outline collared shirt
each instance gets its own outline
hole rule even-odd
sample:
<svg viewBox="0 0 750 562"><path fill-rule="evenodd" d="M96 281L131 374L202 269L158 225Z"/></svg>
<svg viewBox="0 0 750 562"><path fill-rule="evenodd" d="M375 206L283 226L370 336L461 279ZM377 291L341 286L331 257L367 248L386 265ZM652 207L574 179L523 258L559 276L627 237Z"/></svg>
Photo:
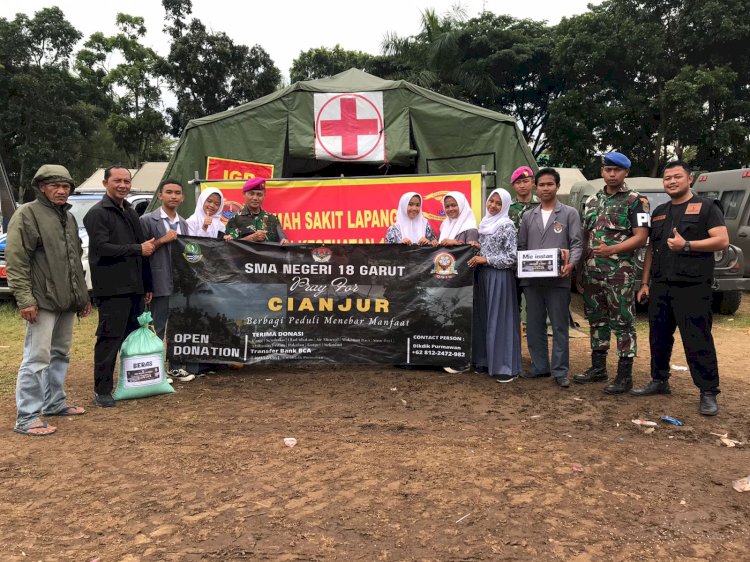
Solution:
<svg viewBox="0 0 750 562"><path fill-rule="evenodd" d="M509 218L512 220L518 233L521 222L525 213L534 208L540 204L540 199L534 194L532 194L531 200L527 202L524 202L516 200L511 203L508 213Z"/></svg>
<svg viewBox="0 0 750 562"><path fill-rule="evenodd" d="M160 210L160 215L165 224L168 231L170 229L175 231L179 235L186 234L181 231L180 222L180 217L176 213L174 222L173 223L162 207Z"/></svg>

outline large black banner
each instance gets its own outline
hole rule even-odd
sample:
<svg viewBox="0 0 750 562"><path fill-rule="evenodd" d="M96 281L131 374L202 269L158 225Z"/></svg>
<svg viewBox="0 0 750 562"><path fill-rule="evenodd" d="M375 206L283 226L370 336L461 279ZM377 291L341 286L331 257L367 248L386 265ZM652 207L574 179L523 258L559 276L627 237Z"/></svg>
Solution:
<svg viewBox="0 0 750 562"><path fill-rule="evenodd" d="M470 364L473 291L473 271L466 263L475 252L469 245L453 248L427 248L378 244L320 246L311 244L287 245L226 242L204 238L180 237L171 248L174 282L167 333L167 354L172 360L215 363L297 361L320 363L368 363L429 365L458 367Z"/></svg>

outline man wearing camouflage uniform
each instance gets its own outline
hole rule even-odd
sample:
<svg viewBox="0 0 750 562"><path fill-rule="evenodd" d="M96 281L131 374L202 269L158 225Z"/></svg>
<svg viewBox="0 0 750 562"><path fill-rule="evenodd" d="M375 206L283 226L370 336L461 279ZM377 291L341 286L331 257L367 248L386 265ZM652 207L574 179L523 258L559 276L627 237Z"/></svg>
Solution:
<svg viewBox="0 0 750 562"><path fill-rule="evenodd" d="M539 198L533 193L534 181L534 172L529 166L521 166L512 173L511 178L511 183L516 193L516 200L511 203L508 214L509 218L513 221L518 234L520 228L520 224L524 214L540 204Z"/></svg>
<svg viewBox="0 0 750 562"><path fill-rule="evenodd" d="M509 207L508 216L513 222L515 226L517 236L519 235L521 222L525 214L537 207L540 203L540 199L532 192L535 185L535 176L533 170L527 166L521 166L514 171L511 175L510 182L516 193L516 198ZM520 314L522 310L523 291L519 280L516 276L517 301ZM522 314L522 321L525 326L525 314Z"/></svg>
<svg viewBox="0 0 750 562"><path fill-rule="evenodd" d="M637 352L636 330L634 323L634 304L635 272L633 251L646 245L650 225L649 204L646 198L629 189L625 182L632 162L619 152L611 152L603 157L602 176L606 183L602 190L587 200L582 217L585 244L584 265L584 309L589 324L592 353L592 365L586 372L574 376L574 381L583 384L608 380L606 361L612 331L616 337L619 360L616 380L603 390L609 394L622 394L632 389L632 364Z"/></svg>

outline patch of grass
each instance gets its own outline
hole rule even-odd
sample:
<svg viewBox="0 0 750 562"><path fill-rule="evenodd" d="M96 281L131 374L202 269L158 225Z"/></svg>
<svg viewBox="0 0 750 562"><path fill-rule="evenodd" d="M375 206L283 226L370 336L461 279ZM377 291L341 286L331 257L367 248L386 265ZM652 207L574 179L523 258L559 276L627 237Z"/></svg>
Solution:
<svg viewBox="0 0 750 562"><path fill-rule="evenodd" d="M14 393L18 369L22 358L25 333L25 324L14 305L0 302L0 397ZM93 349L96 337L97 315L95 311L88 317L80 320L75 320L73 340L71 351L71 365L83 365L91 372L93 365Z"/></svg>
<svg viewBox="0 0 750 562"><path fill-rule="evenodd" d="M25 329L21 318L15 306L11 303L1 302L0 307L0 356L2 360L0 364L0 396L15 392L15 387L17 371L21 359Z"/></svg>

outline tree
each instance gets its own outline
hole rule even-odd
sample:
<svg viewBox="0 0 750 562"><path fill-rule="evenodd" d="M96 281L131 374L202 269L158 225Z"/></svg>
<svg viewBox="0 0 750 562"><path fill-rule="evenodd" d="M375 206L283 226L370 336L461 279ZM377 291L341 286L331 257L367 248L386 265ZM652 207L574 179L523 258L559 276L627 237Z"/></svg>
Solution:
<svg viewBox="0 0 750 562"><path fill-rule="evenodd" d="M472 19L460 26L457 41L461 52L462 68L467 75L473 76L473 94L469 96L471 101L484 107L515 116L518 120L519 126L536 158L549 147L546 132L551 103L561 94L563 82L551 69L552 50L555 44L556 29L541 21L520 20L507 16L497 16L485 11L480 17Z"/></svg>
<svg viewBox="0 0 750 562"><path fill-rule="evenodd" d="M168 22L164 29L172 38L170 53L161 66L160 71L177 97L177 107L167 109L171 122L171 134L178 136L190 120L225 110L271 93L276 90L281 81L281 74L266 51L258 45L251 47L236 44L223 32L209 32L200 20L194 18L187 24L184 19L192 12L191 0L162 0Z"/></svg>
<svg viewBox="0 0 750 562"><path fill-rule="evenodd" d="M167 131L165 119L159 109L161 94L159 76L162 60L154 51L139 42L146 34L143 18L120 13L115 20L120 33L109 37L100 32L92 34L78 55L78 68L91 67L86 75L89 80L98 81L107 88L113 101L112 110L107 119L107 125L117 146L126 153L131 167L139 167L143 161L164 159L167 155L163 138ZM106 61L114 52L124 61L111 69L106 68Z"/></svg>
<svg viewBox="0 0 750 562"><path fill-rule="evenodd" d="M465 13L459 6L440 17L433 9L427 9L422 13L420 34L404 38L391 33L387 33L382 46L383 54L391 60L383 61L386 68L391 71L382 77L394 79L404 79L421 86L455 98L467 100L474 92L478 84L475 76L466 73L462 66L462 56L457 39L460 24L465 17Z"/></svg>
<svg viewBox="0 0 750 562"><path fill-rule="evenodd" d="M332 50L324 47L313 48L303 52L293 61L290 71L290 79L292 83L296 82L329 77L352 68L357 68L369 72L374 56L360 51L352 51L344 50L337 44Z"/></svg>
<svg viewBox="0 0 750 562"><path fill-rule="evenodd" d="M550 112L550 104L561 93L562 80L551 71L551 62L555 39L555 29L542 22L519 20L506 15L499 16L486 12L468 21L460 10L438 17L434 11L428 10L422 14L422 29L417 36L403 38L388 34L384 43L384 53L391 58L392 69L388 77L406 79L449 96L467 101L483 107L515 116L533 153L538 156L548 148L546 128Z"/></svg>
<svg viewBox="0 0 750 562"><path fill-rule="evenodd" d="M7 167L11 181L21 188L21 197L28 187L31 178L41 164L53 162L65 164L75 176L90 172L84 164L87 158L81 154L88 138L95 130L103 114L100 108L90 102L92 95L88 86L69 72L71 54L81 35L66 19L60 8L46 8L35 13L32 18L19 13L12 22L0 17L0 153Z"/></svg>
<svg viewBox="0 0 750 562"><path fill-rule="evenodd" d="M670 0L607 0L583 15L563 20L558 27L559 33L553 56L553 70L564 79L564 93L553 103L550 124L550 142L553 158L583 165L588 172L599 166L594 156L614 147L629 154L634 163L632 174L656 176L667 159L693 145L694 164L704 169L737 165L748 156L748 54L739 45L750 42L750 27L744 21L745 2L736 0L703 2Z"/></svg>

